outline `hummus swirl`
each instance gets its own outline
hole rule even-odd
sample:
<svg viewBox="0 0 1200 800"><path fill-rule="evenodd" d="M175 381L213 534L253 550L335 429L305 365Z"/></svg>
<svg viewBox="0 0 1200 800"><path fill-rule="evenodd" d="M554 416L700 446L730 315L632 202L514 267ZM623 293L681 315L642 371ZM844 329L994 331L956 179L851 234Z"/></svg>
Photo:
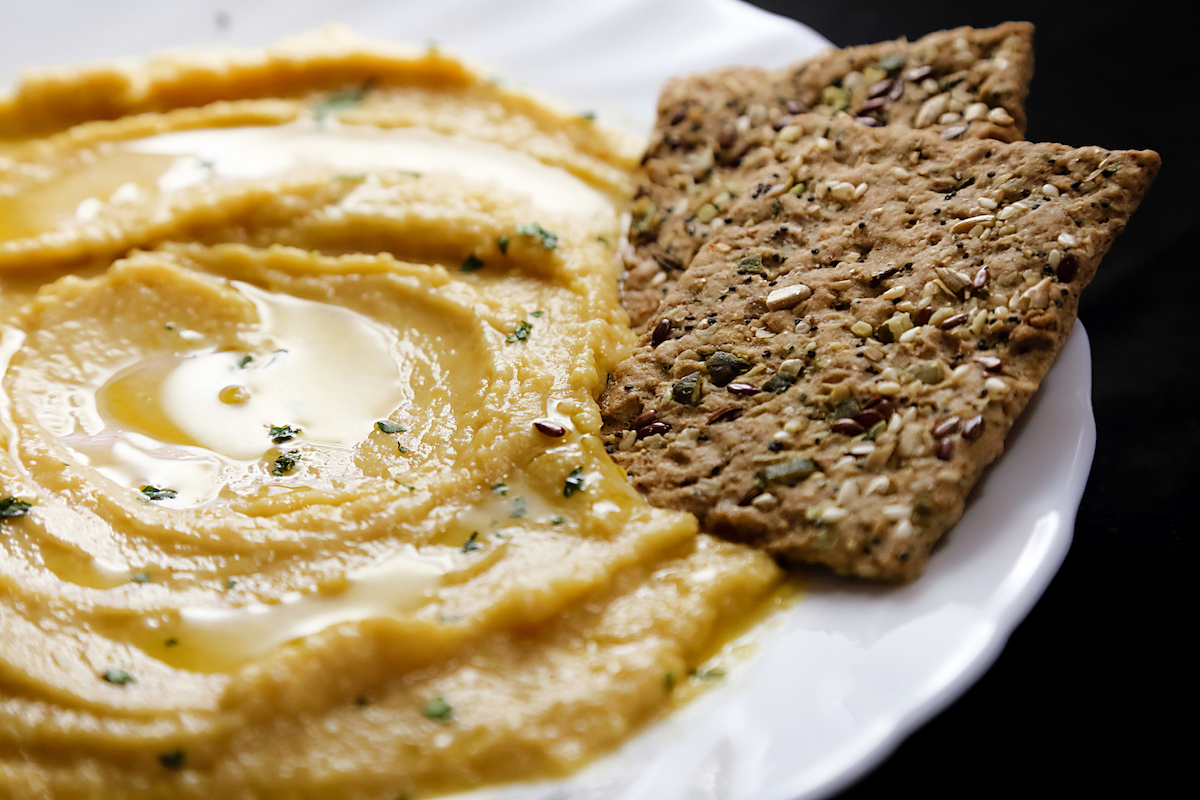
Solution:
<svg viewBox="0 0 1200 800"><path fill-rule="evenodd" d="M371 45L335 32L214 59L175 55L127 69L104 67L29 76L0 113L0 535L0 796L35 798L418 798L487 783L562 774L615 745L669 707L677 687L710 653L724 626L751 613L775 587L779 572L765 556L697 533L694 517L648 507L602 450L595 397L632 337L618 301L616 249L637 145L549 102L499 87L448 55Z"/></svg>

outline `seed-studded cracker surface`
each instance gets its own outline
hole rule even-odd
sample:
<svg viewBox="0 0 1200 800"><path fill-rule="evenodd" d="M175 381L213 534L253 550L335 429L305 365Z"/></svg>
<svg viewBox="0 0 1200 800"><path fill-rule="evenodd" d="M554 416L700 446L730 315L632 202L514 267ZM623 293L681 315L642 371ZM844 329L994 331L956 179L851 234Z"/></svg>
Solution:
<svg viewBox="0 0 1200 800"><path fill-rule="evenodd" d="M896 125L934 130L948 139L985 138L1013 141L1022 138L1025 126L1024 104L1033 70L1032 25L1014 21L989 29L959 28L930 34L912 43L902 40L829 51L779 71L734 67L668 81L660 96L658 119L642 165L622 297L636 330L650 323L660 301L701 244L723 223L731 204L754 187L746 177L764 163L764 148L796 135L791 116L810 110L829 117L845 115L869 126Z"/></svg>
<svg viewBox="0 0 1200 800"><path fill-rule="evenodd" d="M999 455L1006 435L1052 364L1076 318L1079 294L1138 204L1160 165L1157 153L991 140L948 142L935 133L901 128L868 128L849 121L807 114L793 121L801 135L775 145L773 162L750 177L749 185L767 188L746 193L726 212L732 222L708 240L659 309L662 321L644 334L634 354L615 369L601 402L607 448L654 505L695 512L704 530L764 548L785 562L814 562L860 576L907 580L919 576L937 539L961 516L967 494L985 466Z"/></svg>

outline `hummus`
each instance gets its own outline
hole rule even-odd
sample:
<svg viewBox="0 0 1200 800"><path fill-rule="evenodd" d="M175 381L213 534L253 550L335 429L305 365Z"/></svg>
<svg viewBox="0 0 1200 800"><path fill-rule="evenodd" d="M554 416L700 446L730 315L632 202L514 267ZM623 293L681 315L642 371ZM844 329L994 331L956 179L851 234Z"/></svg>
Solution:
<svg viewBox="0 0 1200 800"><path fill-rule="evenodd" d="M131 68L109 66L29 75L0 110L0 796L39 798L413 798L489 783L566 773L666 711L729 626L755 612L778 584L778 569L763 555L698 534L694 517L648 507L602 450L595 397L632 340L618 300L616 250L638 144L545 100L502 88L437 50L403 51L328 32L248 53L163 56Z"/></svg>

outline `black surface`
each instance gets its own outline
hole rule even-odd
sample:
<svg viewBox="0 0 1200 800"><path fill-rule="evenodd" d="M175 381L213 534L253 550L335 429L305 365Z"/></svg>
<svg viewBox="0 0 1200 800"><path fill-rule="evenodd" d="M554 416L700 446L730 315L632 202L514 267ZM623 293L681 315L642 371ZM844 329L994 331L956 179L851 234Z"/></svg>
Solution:
<svg viewBox="0 0 1200 800"><path fill-rule="evenodd" d="M1189 641L1196 626L1195 572L1200 550L1200 516L1196 512L1200 431L1196 408L1200 318L1193 238L1200 230L1197 112L1192 85L1200 53L1195 30L1183 17L1190 4L807 2L755 1L758 6L805 23L838 46L870 43L962 25L986 26L1013 19L1035 23L1035 75L1028 105L1028 140L1159 151L1164 163L1159 178L1083 295L1080 316L1090 337L1098 445L1070 551L1058 575L987 674L958 701L911 736L883 765L839 795L838 800L864 800L911 792L921 797L1162 797L1190 762L1197 708Z"/></svg>

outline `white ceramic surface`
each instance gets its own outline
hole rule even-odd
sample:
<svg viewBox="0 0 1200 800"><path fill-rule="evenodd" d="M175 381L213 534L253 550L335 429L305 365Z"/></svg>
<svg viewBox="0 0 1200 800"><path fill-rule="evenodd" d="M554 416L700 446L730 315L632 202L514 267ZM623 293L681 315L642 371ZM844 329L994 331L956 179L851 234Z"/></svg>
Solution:
<svg viewBox="0 0 1200 800"><path fill-rule="evenodd" d="M569 780L474 792L471 799L791 800L829 796L885 757L910 731L961 694L994 661L1012 630L1035 603L1065 556L1094 449L1088 341L1077 324L1066 349L1009 442L1009 453L988 473L923 578L909 587L885 588L828 579L816 580L804 601L753 634L755 655L733 668L719 686ZM520 84L535 88L643 135L651 125L658 85L672 74L735 62L775 67L813 52L826 43L808 28L731 0L616 0L589 3L546 0L342 0L336 3L275 0L244 2L0 0L0 87L12 82L19 66L65 63L134 55L173 46L207 44L255 45L334 21L373 37L420 43L436 41Z"/></svg>

